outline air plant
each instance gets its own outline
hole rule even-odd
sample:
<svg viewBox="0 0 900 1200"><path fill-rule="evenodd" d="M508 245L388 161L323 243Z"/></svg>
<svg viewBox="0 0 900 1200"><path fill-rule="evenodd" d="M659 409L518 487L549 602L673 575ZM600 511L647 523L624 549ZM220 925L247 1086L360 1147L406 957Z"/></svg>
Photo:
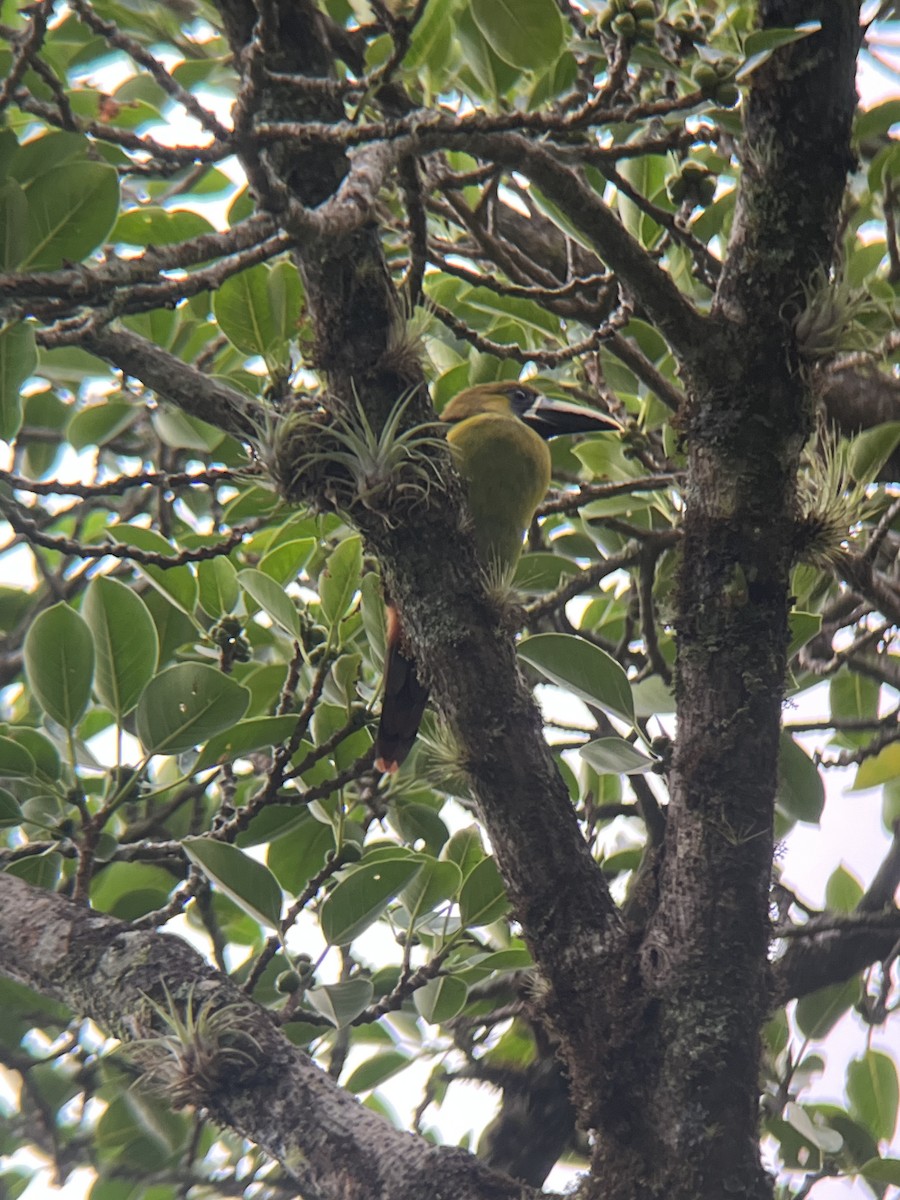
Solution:
<svg viewBox="0 0 900 1200"><path fill-rule="evenodd" d="M259 447L259 455L280 493L290 503L323 496L332 507L349 515L361 507L380 516L390 528L397 524L395 508L425 501L433 485L441 483L441 455L446 453L446 441L434 423L423 423L401 431L402 420L417 391L411 388L398 400L377 432L357 395L351 408L335 414L319 409L296 409L273 422L266 444Z"/></svg>
<svg viewBox="0 0 900 1200"><path fill-rule="evenodd" d="M193 987L189 990L182 1011L164 984L165 1004L159 1004L146 995L146 1001L168 1031L138 1039L128 1044L123 1051L142 1070L142 1081L152 1089L162 1095L176 1108L202 1104L238 1077L259 1069L263 1051L261 1045L247 1028L247 1017L253 1007L241 1003L221 1005L208 998L197 1006Z"/></svg>

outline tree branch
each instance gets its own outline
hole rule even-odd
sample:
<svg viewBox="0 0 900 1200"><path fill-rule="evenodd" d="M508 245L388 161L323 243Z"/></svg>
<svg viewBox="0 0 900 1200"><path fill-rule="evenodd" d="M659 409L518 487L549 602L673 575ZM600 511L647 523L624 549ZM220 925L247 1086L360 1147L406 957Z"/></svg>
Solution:
<svg viewBox="0 0 900 1200"><path fill-rule="evenodd" d="M309 1200L419 1200L426 1195L464 1200L525 1200L539 1194L491 1170L463 1150L437 1146L398 1130L346 1093L281 1033L269 1013L251 1002L229 979L209 967L191 947L177 937L133 931L127 923L97 914L8 874L0 874L0 970L5 976L67 1004L77 1015L86 1015L125 1042L153 1037L154 1016L149 1000L164 1008L171 996L183 1007L190 996L194 1007L219 1016L227 1033L207 1047L212 1055L221 1054L220 1076L213 1080L183 1064L183 1102L205 1108L213 1119L263 1147L275 1157ZM241 1047L241 1059L228 1058L228 1047Z"/></svg>

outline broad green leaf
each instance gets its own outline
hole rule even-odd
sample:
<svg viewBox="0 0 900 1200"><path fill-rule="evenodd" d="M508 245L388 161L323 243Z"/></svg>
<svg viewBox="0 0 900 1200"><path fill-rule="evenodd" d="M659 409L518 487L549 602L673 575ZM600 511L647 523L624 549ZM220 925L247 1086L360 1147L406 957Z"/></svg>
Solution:
<svg viewBox="0 0 900 1200"><path fill-rule="evenodd" d="M900 743L894 742L885 746L873 757L865 759L858 767L851 790L860 791L896 780L900 777Z"/></svg>
<svg viewBox="0 0 900 1200"><path fill-rule="evenodd" d="M154 430L165 444L176 449L195 450L209 454L220 445L226 436L223 432L206 422L190 416L171 406L166 406L153 413L152 422ZM158 332L149 338L159 344L164 344L164 340ZM170 336L174 336L175 326L173 322Z"/></svg>
<svg viewBox="0 0 900 1200"><path fill-rule="evenodd" d="M148 609L138 594L120 581L99 575L92 581L85 595L83 614L93 636L96 655L94 686L98 697L119 720L135 707L143 689L152 677L157 665L158 641L155 625Z"/></svg>
<svg viewBox="0 0 900 1200"><path fill-rule="evenodd" d="M34 761L36 777L52 782L60 778L61 770L61 762L58 750L51 740L37 729L21 726L14 726L9 729L9 736L28 751Z"/></svg>
<svg viewBox="0 0 900 1200"><path fill-rule="evenodd" d="M825 905L827 910L848 913L854 910L862 897L863 889L857 878L841 864L835 870L828 879L825 895Z"/></svg>
<svg viewBox="0 0 900 1200"><path fill-rule="evenodd" d="M468 997L468 988L463 980L455 976L439 976L429 981L422 987L415 990L413 996L413 1001L417 1010L424 1020L431 1024L440 1024L453 1018L463 1009Z"/></svg>
<svg viewBox="0 0 900 1200"><path fill-rule="evenodd" d="M461 920L463 927L474 927L490 924L504 915L510 906L503 882L493 858L487 856L471 870L466 877L460 892L459 903Z"/></svg>
<svg viewBox="0 0 900 1200"><path fill-rule="evenodd" d="M850 448L849 465L855 479L867 482L877 477L878 473L900 444L900 420L877 425L858 435L853 441Z"/></svg>
<svg viewBox="0 0 900 1200"><path fill-rule="evenodd" d="M306 994L306 998L312 1006L338 1028L343 1028L355 1019L369 1004L374 994L374 989L370 979L356 978L309 990Z"/></svg>
<svg viewBox="0 0 900 1200"><path fill-rule="evenodd" d="M479 827L475 825L470 825L454 833L441 851L441 859L457 863L465 878L486 856Z"/></svg>
<svg viewBox="0 0 900 1200"><path fill-rule="evenodd" d="M564 30L559 10L553 0L471 0L471 12L476 24L487 42L498 56L509 65L527 70L541 70L551 66L563 49Z"/></svg>
<svg viewBox="0 0 900 1200"><path fill-rule="evenodd" d="M40 175L27 189L28 211L28 249L20 269L50 269L60 266L64 260L79 262L105 240L116 218L119 199L119 186L116 170L107 164L90 161L72 161Z"/></svg>
<svg viewBox="0 0 900 1200"><path fill-rule="evenodd" d="M0 826L15 825L22 821L22 811L18 802L12 794L5 789L0 788ZM4 774L0 768L0 777ZM1 742L9 739L0 739Z"/></svg>
<svg viewBox="0 0 900 1200"><path fill-rule="evenodd" d="M821 817L825 799L824 785L816 766L803 749L786 733L781 733L780 744L777 797L777 805L789 818L810 823L817 823Z"/></svg>
<svg viewBox="0 0 900 1200"><path fill-rule="evenodd" d="M389 1049L367 1060L354 1070L343 1085L350 1092L354 1094L373 1089L402 1070L410 1064L410 1056L398 1050Z"/></svg>
<svg viewBox="0 0 900 1200"><path fill-rule="evenodd" d="M193 620L198 594L197 580L188 564L170 566L136 563L136 568L172 604ZM175 561L179 551L169 541L154 530L134 525L114 525L107 531L109 538Z"/></svg>
<svg viewBox="0 0 900 1200"><path fill-rule="evenodd" d="M259 562L259 570L283 586L295 580L301 569L309 559L316 547L316 538L309 537L288 541L278 545L264 555Z"/></svg>
<svg viewBox="0 0 900 1200"><path fill-rule="evenodd" d="M463 879L461 869L454 862L442 861L429 857L424 860L421 869L401 892L401 899L411 915L418 919L427 915L440 905L453 897L459 892Z"/></svg>
<svg viewBox="0 0 900 1200"><path fill-rule="evenodd" d="M578 751L599 773L638 774L648 771L654 764L655 760L646 756L625 739L611 736L591 741Z"/></svg>
<svg viewBox="0 0 900 1200"><path fill-rule="evenodd" d="M291 826L289 832L270 842L267 852L267 862L287 894L298 895L325 863L327 855L335 850L335 832L332 826L316 820L306 809L298 811L296 824ZM250 824L247 834L251 845L255 839L255 821Z"/></svg>
<svg viewBox="0 0 900 1200"><path fill-rule="evenodd" d="M76 451L91 445L102 446L116 437L136 421L140 413L136 405L123 401L108 400L102 403L91 405L75 413L69 423L67 430L67 438Z"/></svg>
<svg viewBox="0 0 900 1200"><path fill-rule="evenodd" d="M289 738L296 728L298 719L294 716L264 716L244 720L211 738L202 749L194 767L195 772L205 769L221 761L233 759L262 748L277 745Z"/></svg>
<svg viewBox="0 0 900 1200"><path fill-rule="evenodd" d="M873 1158L861 1166L859 1172L866 1180L876 1184L890 1184L900 1188L900 1158Z"/></svg>
<svg viewBox="0 0 900 1200"><path fill-rule="evenodd" d="M538 595L554 590L567 579L576 577L581 569L575 561L562 555L542 552L523 554L517 565L513 583L517 591Z"/></svg>
<svg viewBox="0 0 900 1200"><path fill-rule="evenodd" d="M303 300L303 289L297 269L288 259L274 265L269 272L266 281L270 315L276 331L276 343L285 344L297 335Z"/></svg>
<svg viewBox="0 0 900 1200"><path fill-rule="evenodd" d="M862 1058L851 1061L847 1069L847 1089L851 1115L879 1141L892 1141L897 1126L898 1104L900 1097L897 1068L892 1058L880 1051L868 1049Z"/></svg>
<svg viewBox="0 0 900 1200"><path fill-rule="evenodd" d="M795 1014L798 1027L805 1036L814 1040L822 1040L848 1009L858 1000L860 992L860 982L858 977L854 976L850 980L823 988L800 998L796 1007Z"/></svg>
<svg viewBox="0 0 900 1200"><path fill-rule="evenodd" d="M358 535L343 539L330 555L326 566L319 579L320 602L323 615L330 625L336 624L345 616L359 587L362 562L362 543Z"/></svg>
<svg viewBox="0 0 900 1200"><path fill-rule="evenodd" d="M819 632L822 624L822 618L820 614L794 610L789 614L788 621L790 638L787 653L789 659L804 645Z"/></svg>
<svg viewBox="0 0 900 1200"><path fill-rule="evenodd" d="M90 630L81 616L65 603L59 603L39 614L31 626L24 642L24 664L31 690L43 710L66 729L72 730L85 711L89 700L94 670L94 648Z"/></svg>
<svg viewBox="0 0 900 1200"><path fill-rule="evenodd" d="M20 393L21 385L33 374L37 360L34 331L31 326L23 322L17 322L0 329L0 440L11 441L19 431L22 420L22 403Z"/></svg>
<svg viewBox="0 0 900 1200"><path fill-rule="evenodd" d="M215 294L213 301L213 310L222 332L242 354L258 356L268 359L282 343L279 324L273 315L267 285L269 268L262 264L243 271L225 280Z"/></svg>
<svg viewBox="0 0 900 1200"><path fill-rule="evenodd" d="M583 700L631 723L634 718L633 698L626 674L618 662L604 651L586 640L570 634L546 633L527 638L518 647L519 656L539 671L551 682L572 692Z"/></svg>
<svg viewBox="0 0 900 1200"><path fill-rule="evenodd" d="M133 920L149 912L164 906L176 882L175 878L161 867L151 864L136 862L111 862L94 876L90 891L92 907L124 920Z"/></svg>
<svg viewBox="0 0 900 1200"><path fill-rule="evenodd" d="M197 566L197 575L199 591L199 602L207 614L217 619L233 610L239 597L239 588L236 569L224 555L199 562Z"/></svg>
<svg viewBox="0 0 900 1200"><path fill-rule="evenodd" d="M120 216L113 229L109 240L115 243L120 242L141 246L153 245L158 246L175 244L203 234L214 232L214 228L207 219L198 213L183 209L170 210L152 204L131 209Z"/></svg>
<svg viewBox="0 0 900 1200"><path fill-rule="evenodd" d="M202 871L250 917L275 930L280 927L282 900L281 888L269 868L230 844L210 838L192 837L183 840L182 844L186 854Z"/></svg>
<svg viewBox="0 0 900 1200"><path fill-rule="evenodd" d="M0 269L10 271L15 269L26 247L27 209L27 200L25 192L17 181L8 179L0 187Z"/></svg>
<svg viewBox="0 0 900 1200"><path fill-rule="evenodd" d="M33 757L27 749L11 738L0 735L0 778L36 778L37 770Z"/></svg>
<svg viewBox="0 0 900 1200"><path fill-rule="evenodd" d="M377 920L391 902L421 868L421 860L416 856L404 857L399 856L362 864L346 874L326 898L321 907L320 916L322 931L326 941L333 945L346 945Z"/></svg>
<svg viewBox="0 0 900 1200"><path fill-rule="evenodd" d="M810 20L793 27L774 27L755 31L749 34L743 44L745 60L735 77L741 81L771 57L772 53L779 48L810 36L821 29L821 22L817 20Z"/></svg>
<svg viewBox="0 0 900 1200"><path fill-rule="evenodd" d="M177 754L196 746L240 720L249 704L249 692L234 680L211 666L194 663L181 663L168 668L156 676L145 689L137 706L136 719L137 733L147 754Z"/></svg>
<svg viewBox="0 0 900 1200"><path fill-rule="evenodd" d="M294 604L281 587L271 578L255 568L246 568L236 574L241 587L270 618L277 625L293 638L298 638L300 630L299 616Z"/></svg>
<svg viewBox="0 0 900 1200"><path fill-rule="evenodd" d="M832 718L839 720L873 719L877 716L880 686L878 681L851 671L843 671L832 677L829 687L830 710Z"/></svg>
<svg viewBox="0 0 900 1200"><path fill-rule="evenodd" d="M784 1114L787 1121L807 1142L828 1154L837 1154L841 1149L844 1141L837 1132L827 1126L816 1121L804 1107L793 1101L789 1101L785 1107Z"/></svg>

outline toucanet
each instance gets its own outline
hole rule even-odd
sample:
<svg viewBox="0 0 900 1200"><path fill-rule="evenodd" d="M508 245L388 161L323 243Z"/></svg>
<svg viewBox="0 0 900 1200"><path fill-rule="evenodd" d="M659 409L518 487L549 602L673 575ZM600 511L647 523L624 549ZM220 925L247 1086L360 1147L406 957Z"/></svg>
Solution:
<svg viewBox="0 0 900 1200"><path fill-rule="evenodd" d="M447 435L457 467L464 481L479 559L493 579L509 578L520 555L525 534L551 483L551 456L546 440L556 435L620 430L618 423L605 415L568 403L548 399L526 383L507 381L476 385L460 393L445 406L440 418L451 426ZM375 767L390 774L398 769L413 746L429 693L418 677L415 663L408 653L398 613L388 604L384 696L375 747Z"/></svg>

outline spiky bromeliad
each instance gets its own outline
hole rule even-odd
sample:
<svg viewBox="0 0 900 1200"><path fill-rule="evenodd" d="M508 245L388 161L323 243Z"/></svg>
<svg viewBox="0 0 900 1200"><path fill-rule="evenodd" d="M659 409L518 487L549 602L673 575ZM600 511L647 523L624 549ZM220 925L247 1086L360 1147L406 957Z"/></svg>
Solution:
<svg viewBox="0 0 900 1200"><path fill-rule="evenodd" d="M466 487L479 559L493 578L509 577L521 553L524 535L551 482L551 456L545 440L557 435L617 430L621 427L611 418L574 405L550 400L524 382L497 382L473 386L456 396L443 410L442 420L452 425L447 436ZM375 766L388 774L399 769L414 743L429 693L418 679L415 663L405 651L403 631L395 608L388 606L384 699L375 746Z"/></svg>

